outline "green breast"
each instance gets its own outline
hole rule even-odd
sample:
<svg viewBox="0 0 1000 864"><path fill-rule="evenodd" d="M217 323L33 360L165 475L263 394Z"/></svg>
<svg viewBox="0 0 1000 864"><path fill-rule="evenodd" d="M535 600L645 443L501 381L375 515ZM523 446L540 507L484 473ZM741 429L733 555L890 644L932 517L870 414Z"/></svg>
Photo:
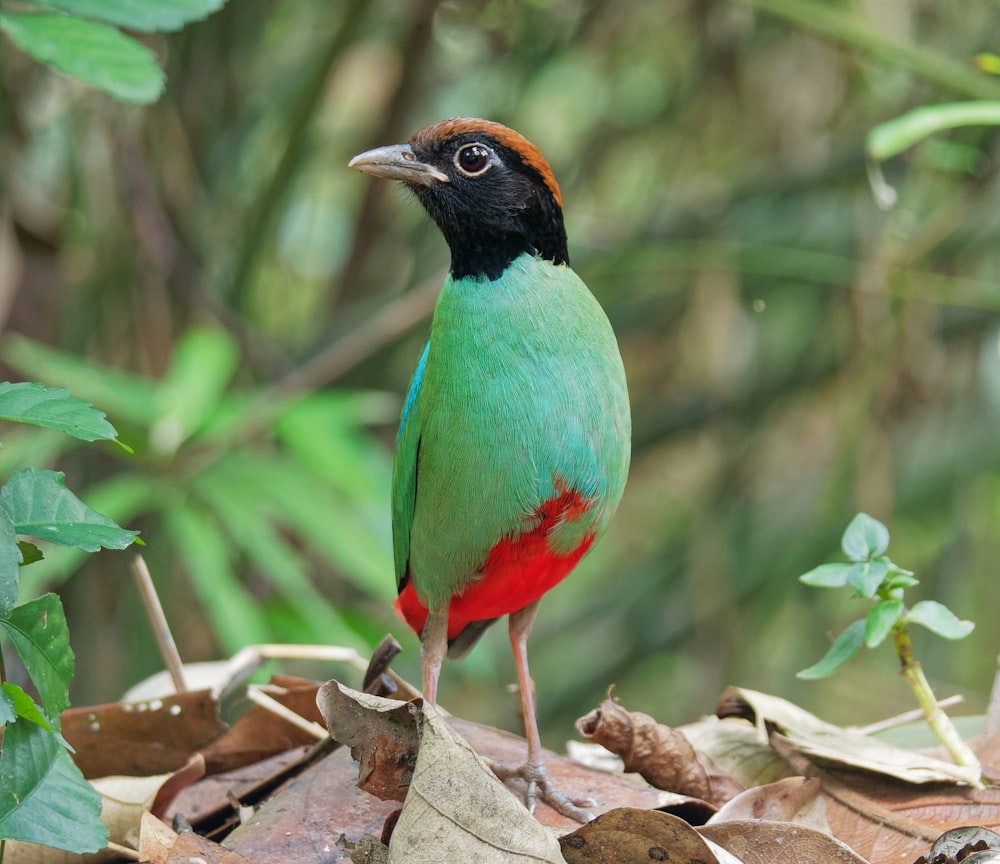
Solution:
<svg viewBox="0 0 1000 864"><path fill-rule="evenodd" d="M614 334L601 307L573 270L523 254L496 280L446 279L435 311L425 368L398 443L394 498L397 566L406 564L420 598L434 609L475 579L490 549L500 538L533 529L532 515L541 504L568 486L594 502L582 519L560 525L550 535L550 548L565 555L588 535L602 534L621 498L629 464L631 424L624 371Z"/></svg>

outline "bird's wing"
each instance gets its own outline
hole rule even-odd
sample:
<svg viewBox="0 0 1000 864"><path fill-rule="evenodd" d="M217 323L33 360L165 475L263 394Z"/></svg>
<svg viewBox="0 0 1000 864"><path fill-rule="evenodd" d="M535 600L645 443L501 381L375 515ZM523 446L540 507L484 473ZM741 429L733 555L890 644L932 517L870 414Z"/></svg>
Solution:
<svg viewBox="0 0 1000 864"><path fill-rule="evenodd" d="M419 396L430 345L428 340L412 377L403 407L397 438L392 483L392 512L393 546L397 586L402 589L406 575L410 554L410 537L413 521L417 482L417 466L420 443Z"/></svg>

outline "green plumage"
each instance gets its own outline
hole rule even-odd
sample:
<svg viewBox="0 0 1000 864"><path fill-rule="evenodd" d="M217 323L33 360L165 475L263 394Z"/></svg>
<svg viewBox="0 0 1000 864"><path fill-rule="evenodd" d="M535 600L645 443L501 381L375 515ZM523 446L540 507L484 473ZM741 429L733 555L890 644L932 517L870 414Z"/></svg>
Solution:
<svg viewBox="0 0 1000 864"><path fill-rule="evenodd" d="M594 503L578 520L560 523L549 535L549 547L558 554L572 553L587 536L602 534L621 498L629 465L631 425L625 377L618 347L607 317L589 290L568 266L552 264L526 252L511 263L498 279L447 277L436 306L428 347L411 384L399 432L393 480L394 551L398 583L411 573L419 598L431 609L438 608L475 578L491 548L501 539L534 529L532 515L542 503L570 488Z"/></svg>

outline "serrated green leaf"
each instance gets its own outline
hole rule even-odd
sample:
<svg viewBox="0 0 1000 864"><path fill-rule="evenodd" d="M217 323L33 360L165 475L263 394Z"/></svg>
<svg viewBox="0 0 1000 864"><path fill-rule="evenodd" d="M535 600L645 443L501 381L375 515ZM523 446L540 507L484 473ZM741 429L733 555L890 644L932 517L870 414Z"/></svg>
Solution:
<svg viewBox="0 0 1000 864"><path fill-rule="evenodd" d="M884 561L862 561L852 565L847 580L848 584L852 587L862 596L869 599L874 597L879 587L885 579L888 572L888 567Z"/></svg>
<svg viewBox="0 0 1000 864"><path fill-rule="evenodd" d="M835 640L828 651L820 661L812 666L799 672L796 677L803 679L818 679L829 677L850 659L859 649L864 642L866 625L865 620L858 620L849 625Z"/></svg>
<svg viewBox="0 0 1000 864"><path fill-rule="evenodd" d="M89 507L67 489L61 472L30 468L12 475L0 492L0 504L14 523L17 533L47 540L54 543L93 552L101 548L124 549L136 541L139 532L121 528L112 520Z"/></svg>
<svg viewBox="0 0 1000 864"><path fill-rule="evenodd" d="M929 600L916 603L909 611L905 617L906 622L919 625L945 638L954 640L963 638L969 635L975 627L974 621L960 619L949 609L939 602Z"/></svg>
<svg viewBox="0 0 1000 864"><path fill-rule="evenodd" d="M107 420L105 414L86 402L74 397L64 388L47 387L41 384L30 382L0 382L0 420L30 424L58 430L78 439L88 441L117 439L117 431Z"/></svg>
<svg viewBox="0 0 1000 864"><path fill-rule="evenodd" d="M33 723L17 722L6 727L0 761L0 837L44 845L76 854L97 852L107 844L108 831L100 819L102 798L85 779L66 751L52 735Z"/></svg>
<svg viewBox="0 0 1000 864"><path fill-rule="evenodd" d="M189 22L203 19L223 6L227 0L46 0L46 5L81 17L95 19L134 30L148 32L177 30Z"/></svg>
<svg viewBox="0 0 1000 864"><path fill-rule="evenodd" d="M16 604L19 592L19 569L22 559L22 554L17 542L16 530L13 522L4 509L0 506L0 614L5 614Z"/></svg>
<svg viewBox="0 0 1000 864"><path fill-rule="evenodd" d="M891 599L877 602L865 619L865 643L867 647L872 648L876 647L883 642L899 619L904 608L902 600L896 599Z"/></svg>
<svg viewBox="0 0 1000 864"><path fill-rule="evenodd" d="M37 60L51 65L67 74L80 79L121 100L140 104L155 101L163 91L164 77L149 49L110 26L61 14L0 11L0 28L18 46Z"/></svg>
<svg viewBox="0 0 1000 864"><path fill-rule="evenodd" d="M68 686L74 671L74 656L69 643L69 631L60 599L56 594L47 594L12 609L6 617L0 617L0 629L10 638L39 694L44 712L54 726L58 723L59 713L69 705Z"/></svg>
<svg viewBox="0 0 1000 864"><path fill-rule="evenodd" d="M887 527L882 523L865 513L861 512L856 515L849 524L842 538L842 548L849 559L855 562L860 562L883 555L889 544L889 533Z"/></svg>
<svg viewBox="0 0 1000 864"><path fill-rule="evenodd" d="M817 587L837 588L846 586L850 571L854 565L845 563L827 563L819 566L800 576L799 581L810 586Z"/></svg>

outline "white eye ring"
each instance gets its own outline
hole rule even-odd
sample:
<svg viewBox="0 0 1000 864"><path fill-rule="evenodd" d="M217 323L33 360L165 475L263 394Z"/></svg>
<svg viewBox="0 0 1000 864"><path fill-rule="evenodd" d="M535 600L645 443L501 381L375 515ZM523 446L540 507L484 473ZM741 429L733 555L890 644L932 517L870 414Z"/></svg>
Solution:
<svg viewBox="0 0 1000 864"><path fill-rule="evenodd" d="M455 167L463 174L468 177L474 177L482 175L491 167L495 160L495 155L491 149L482 143L471 143L462 146L456 153L453 160Z"/></svg>

